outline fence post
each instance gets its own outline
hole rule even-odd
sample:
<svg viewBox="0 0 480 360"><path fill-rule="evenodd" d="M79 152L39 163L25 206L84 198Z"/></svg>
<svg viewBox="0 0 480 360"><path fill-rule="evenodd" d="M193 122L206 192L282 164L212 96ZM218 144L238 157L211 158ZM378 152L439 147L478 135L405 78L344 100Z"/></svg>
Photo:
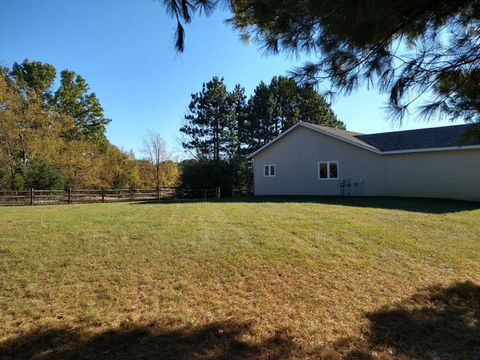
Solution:
<svg viewBox="0 0 480 360"><path fill-rule="evenodd" d="M72 202L72 190L71 186L69 186L68 191L68 204L71 204Z"/></svg>
<svg viewBox="0 0 480 360"><path fill-rule="evenodd" d="M216 198L218 198L218 200L221 196L221 194L220 187L216 187Z"/></svg>
<svg viewBox="0 0 480 360"><path fill-rule="evenodd" d="M183 199L184 193L184 189L182 188L181 187L180 198Z"/></svg>
<svg viewBox="0 0 480 360"><path fill-rule="evenodd" d="M106 189L102 188L101 193L102 201L101 199L102 203L105 203L105 190Z"/></svg>
<svg viewBox="0 0 480 360"><path fill-rule="evenodd" d="M161 192L160 187L157 186L156 191L157 194L156 195L158 201L162 200L161 199Z"/></svg>
<svg viewBox="0 0 480 360"><path fill-rule="evenodd" d="M207 190L205 189L203 189L203 196L205 200L207 197Z"/></svg>
<svg viewBox="0 0 480 360"><path fill-rule="evenodd" d="M34 189L32 188L30 188L30 205L34 205Z"/></svg>

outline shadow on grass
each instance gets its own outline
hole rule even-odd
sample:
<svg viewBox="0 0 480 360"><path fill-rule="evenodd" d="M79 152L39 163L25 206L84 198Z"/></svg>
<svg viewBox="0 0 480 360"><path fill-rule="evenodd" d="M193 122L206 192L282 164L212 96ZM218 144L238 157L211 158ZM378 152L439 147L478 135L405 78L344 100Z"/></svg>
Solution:
<svg viewBox="0 0 480 360"><path fill-rule="evenodd" d="M480 287L470 282L456 284L446 288L438 287L431 287L394 306L378 310L367 315L369 322L369 327L362 338L346 338L339 341L332 347L329 354L323 354L330 359L373 359L382 358L435 360L442 359L463 359L467 360L480 359Z"/></svg>
<svg viewBox="0 0 480 360"><path fill-rule="evenodd" d="M216 323L197 328L183 328L167 331L157 330L154 323L149 326L131 325L124 328L93 334L65 328L51 329L12 339L8 344L0 345L0 359L7 359L173 359L288 359L294 347L293 341L281 331L261 343L252 343L242 339L242 335L249 335L250 325L246 323Z"/></svg>
<svg viewBox="0 0 480 360"><path fill-rule="evenodd" d="M401 210L415 212L439 214L475 210L480 209L480 202L473 202L453 200L418 198L380 197L356 197L314 196L257 196L253 197L224 198L220 199L211 198L203 199L186 199L138 202L132 203L132 205L147 204L197 203L278 203L314 203L356 207L360 207L384 209Z"/></svg>
<svg viewBox="0 0 480 360"><path fill-rule="evenodd" d="M288 329L281 330L262 342L251 342L248 337L255 336L250 324L228 322L211 324L196 328L181 328L168 331L159 329L154 325L134 325L101 333L90 333L64 328L40 331L20 336L0 345L0 359L7 359L204 359L285 359L296 358L334 360L417 359L435 360L442 359L480 359L480 287L470 281L446 287L434 287L428 288L401 302L368 314L369 325L360 337L347 337L325 347L320 347L316 344L302 344L295 341Z"/></svg>

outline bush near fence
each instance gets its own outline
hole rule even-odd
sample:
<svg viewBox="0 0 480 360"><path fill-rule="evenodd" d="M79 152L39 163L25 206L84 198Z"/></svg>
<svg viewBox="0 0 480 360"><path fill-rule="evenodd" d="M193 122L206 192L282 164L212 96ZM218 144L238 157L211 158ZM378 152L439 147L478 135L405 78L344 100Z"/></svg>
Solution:
<svg viewBox="0 0 480 360"><path fill-rule="evenodd" d="M160 189L79 189L57 190L39 190L35 189L25 190L0 190L0 205L42 205L63 204L86 203L100 203L124 201L172 200L177 199L199 199L241 196L247 196L252 194L248 189L242 188L223 189L219 188L207 189L162 188Z"/></svg>

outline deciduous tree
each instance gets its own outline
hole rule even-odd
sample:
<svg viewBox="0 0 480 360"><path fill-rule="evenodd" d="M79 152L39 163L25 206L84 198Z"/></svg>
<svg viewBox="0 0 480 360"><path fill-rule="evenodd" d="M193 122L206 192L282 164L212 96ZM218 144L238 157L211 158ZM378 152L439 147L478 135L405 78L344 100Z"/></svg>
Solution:
<svg viewBox="0 0 480 360"><path fill-rule="evenodd" d="M141 150L145 158L149 163L151 167L151 170L155 180L155 185L157 189L161 187L161 163L167 159L167 151L165 143L163 139L159 133L153 130L148 130L146 136L144 137L142 146Z"/></svg>
<svg viewBox="0 0 480 360"><path fill-rule="evenodd" d="M170 160L166 160L160 163L160 181L161 187L166 188L173 188L178 186L180 182L180 168L177 162Z"/></svg>
<svg viewBox="0 0 480 360"><path fill-rule="evenodd" d="M103 182L101 187L107 187L116 189L125 188L136 188L140 183L140 176L139 169L132 153L128 153L111 144L109 144L106 152L100 157L101 161L99 172L99 176Z"/></svg>
<svg viewBox="0 0 480 360"><path fill-rule="evenodd" d="M105 127L111 121L105 117L103 108L95 93L90 91L90 87L83 77L70 70L63 70L60 74L60 84L57 89L52 88L57 75L55 67L47 63L25 59L22 63L15 62L9 72L9 76L14 80L18 88L29 98L36 97L43 102L46 109L71 117L74 121L73 126L65 129L64 136L68 139L85 140L97 144L102 150L107 150L107 141L105 133Z"/></svg>
<svg viewBox="0 0 480 360"><path fill-rule="evenodd" d="M94 92L90 92L90 88L85 79L73 71L65 70L61 71L60 87L56 90L51 103L57 112L71 116L75 121L75 126L68 134L69 139L84 139L98 145L105 151L108 143L105 133L106 126L111 120L105 117L103 108Z"/></svg>

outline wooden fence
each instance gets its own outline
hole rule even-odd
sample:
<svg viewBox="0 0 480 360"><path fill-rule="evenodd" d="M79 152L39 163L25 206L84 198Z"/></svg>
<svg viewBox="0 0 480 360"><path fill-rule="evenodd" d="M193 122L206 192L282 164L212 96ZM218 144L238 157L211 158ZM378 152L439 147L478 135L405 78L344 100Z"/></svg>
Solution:
<svg viewBox="0 0 480 360"><path fill-rule="evenodd" d="M0 205L42 205L63 204L86 203L100 203L124 201L170 200L177 199L196 199L219 198L222 196L222 189L217 187L212 189L192 189L172 188L150 189L79 189L57 190L39 190L35 189L15 191L17 190L0 190ZM242 196L251 195L247 189L234 189L223 189L223 195L228 196Z"/></svg>

